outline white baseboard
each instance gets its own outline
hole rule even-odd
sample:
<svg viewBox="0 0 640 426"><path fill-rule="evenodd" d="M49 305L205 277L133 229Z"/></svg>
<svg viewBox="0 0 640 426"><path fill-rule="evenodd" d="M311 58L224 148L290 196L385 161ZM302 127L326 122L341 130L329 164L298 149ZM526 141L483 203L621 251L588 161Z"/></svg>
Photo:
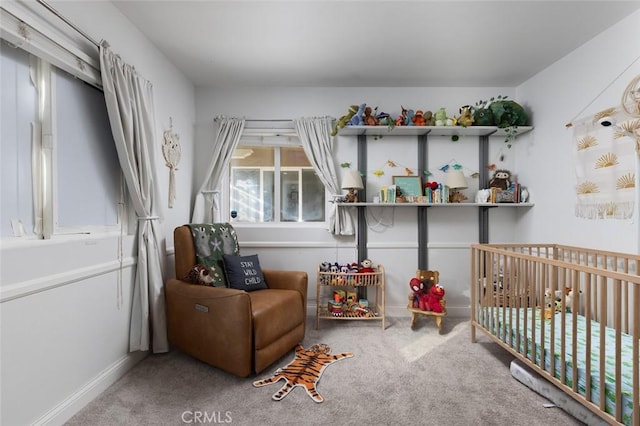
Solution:
<svg viewBox="0 0 640 426"><path fill-rule="evenodd" d="M148 352L134 352L126 355L104 370L98 375L84 386L65 400L50 410L34 422L33 425L42 425L53 426L62 425L115 382L122 377L134 366L148 355Z"/></svg>

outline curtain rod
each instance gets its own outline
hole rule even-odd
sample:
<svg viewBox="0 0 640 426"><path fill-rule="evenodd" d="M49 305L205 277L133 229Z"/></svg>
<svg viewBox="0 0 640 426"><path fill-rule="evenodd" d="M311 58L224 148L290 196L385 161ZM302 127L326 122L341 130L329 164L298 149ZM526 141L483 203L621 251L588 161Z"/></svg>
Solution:
<svg viewBox="0 0 640 426"><path fill-rule="evenodd" d="M246 119L246 121L257 122L284 122L284 121L288 122L292 122L294 120L292 119Z"/></svg>
<svg viewBox="0 0 640 426"><path fill-rule="evenodd" d="M258 119L244 118L245 122L289 122L293 123L294 119ZM219 115L219 116L214 117L214 121L217 121L221 119L227 117L223 115Z"/></svg>
<svg viewBox="0 0 640 426"><path fill-rule="evenodd" d="M97 42L69 20L61 14L55 9L50 5L43 0L37 0L37 2L43 6L69 26L77 32L94 45L99 48L99 43Z"/></svg>

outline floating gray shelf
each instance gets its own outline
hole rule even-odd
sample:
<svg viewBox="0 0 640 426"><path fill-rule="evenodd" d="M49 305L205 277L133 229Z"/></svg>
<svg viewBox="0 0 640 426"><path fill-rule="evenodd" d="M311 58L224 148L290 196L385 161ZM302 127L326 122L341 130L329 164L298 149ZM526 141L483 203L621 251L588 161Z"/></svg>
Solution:
<svg viewBox="0 0 640 426"><path fill-rule="evenodd" d="M477 136L479 149L479 175L480 188L487 186L489 179L488 172L485 166L488 162L489 144L489 137L494 136L506 137L506 130L495 126L398 126L391 128L384 126L346 126L338 131L339 136L356 136L358 143L358 169L366 175L367 157L367 136L417 136L418 150L418 174L422 175L427 168L428 150L428 136ZM429 208L464 208L473 207L478 208L479 242L488 244L489 210L495 208L507 208L532 207L533 203L381 203L358 202L360 203L337 203L341 207L356 207L358 212L358 238L357 245L359 262L367 257L367 235L365 209L369 207L397 207L404 208L417 207L418 241L418 269L428 269L428 245L427 212ZM517 137L532 130L533 126L517 126ZM358 192L366 200L366 180L365 189Z"/></svg>

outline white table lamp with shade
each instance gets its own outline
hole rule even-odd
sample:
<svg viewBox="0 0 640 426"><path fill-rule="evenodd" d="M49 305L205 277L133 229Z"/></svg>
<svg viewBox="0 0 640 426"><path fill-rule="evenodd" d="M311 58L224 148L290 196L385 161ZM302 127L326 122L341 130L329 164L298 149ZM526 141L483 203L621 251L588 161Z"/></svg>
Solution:
<svg viewBox="0 0 640 426"><path fill-rule="evenodd" d="M459 203L466 199L466 196L458 190L467 189L468 185L466 179L462 170L458 170L454 169L447 172L446 175L446 185L450 188L449 199L449 203Z"/></svg>
<svg viewBox="0 0 640 426"><path fill-rule="evenodd" d="M356 190L364 189L364 187L361 176L358 170L348 170L343 177L341 189L349 190L345 197L345 202L359 202Z"/></svg>

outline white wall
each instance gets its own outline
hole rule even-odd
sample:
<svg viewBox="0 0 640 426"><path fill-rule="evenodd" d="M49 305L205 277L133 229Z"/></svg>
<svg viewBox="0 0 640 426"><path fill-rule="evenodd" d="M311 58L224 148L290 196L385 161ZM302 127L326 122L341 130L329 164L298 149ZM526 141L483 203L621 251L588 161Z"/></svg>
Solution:
<svg viewBox="0 0 640 426"><path fill-rule="evenodd" d="M147 353L128 354L128 334L135 256L131 237L124 237L122 268L118 257L119 239L115 236L107 237L91 236L41 241L3 243L0 249L1 389L0 423L8 425L39 423L60 424L122 375ZM194 89L191 83L109 2L56 2L52 5L97 41L103 39L154 86L157 142L155 156L164 216L163 227L169 249L168 274L173 275L172 232L175 227L189 221L193 180L191 165L194 160L194 125L195 115ZM165 166L161 150L163 131L169 127L169 117L173 118L173 130L181 136L182 160L176 175L177 195L174 209L168 209L168 170Z"/></svg>
<svg viewBox="0 0 640 426"><path fill-rule="evenodd" d="M638 253L638 217L627 220L592 220L576 218L574 214L575 186L575 170L573 160L572 131L564 126L575 117L580 118L620 104L622 93L629 82L640 73L640 10L593 39L532 78L517 89L517 96L525 100L534 112L533 121L536 129L526 138L516 143L518 167L521 175L528 183L536 206L523 215L517 229L519 240L530 242L555 242L632 253Z"/></svg>
<svg viewBox="0 0 640 426"><path fill-rule="evenodd" d="M258 119L291 119L304 116L342 116L352 104L366 103L397 116L402 107L434 111L444 106L450 115L457 114L460 106L499 95L514 97L514 88L331 88L277 88L269 89L239 88L198 90L196 97L197 114L196 131L197 150L196 163L197 182L201 182L210 157L215 133L213 118L218 115L234 116ZM301 225L290 231L279 229L277 236L264 227L236 224L241 247L245 253L259 253L263 267L306 270L310 277L309 306L314 309L316 302L316 267L322 261L349 263L358 260L353 237L334 238L327 231ZM418 267L417 208L373 208L368 210L368 256L375 262L385 265L387 281L387 308L391 315L407 315L408 282ZM478 208L429 210L429 268L441 271L441 281L447 292L447 308L451 315L468 316L469 244L478 241ZM381 185L390 184L393 175L404 175L404 167L417 168L417 137L386 136L380 140L368 139L367 191L369 201ZM462 138L456 143L445 137L430 137L429 142L429 169L433 174L432 180L441 181L444 175L437 169L453 160L463 164L467 177L479 169L477 137ZM513 241L513 232L517 217L516 209L510 208L490 213L490 236L493 241ZM357 168L357 138L340 136L335 140L335 156L338 164L349 161ZM514 154L506 148L502 137L491 137L490 160L502 168L513 169ZM400 168L384 168L386 174L378 178L369 173L384 166L387 160L393 160ZM472 201L478 181L468 178L471 188L465 192ZM500 150L505 153L505 162L499 162Z"/></svg>

